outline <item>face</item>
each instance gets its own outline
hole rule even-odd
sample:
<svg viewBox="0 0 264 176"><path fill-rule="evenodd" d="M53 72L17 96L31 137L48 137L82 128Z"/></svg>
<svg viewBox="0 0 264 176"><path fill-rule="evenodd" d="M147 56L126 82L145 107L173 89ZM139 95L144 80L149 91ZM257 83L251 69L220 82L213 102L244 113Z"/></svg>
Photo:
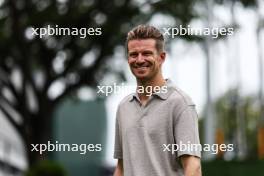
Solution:
<svg viewBox="0 0 264 176"><path fill-rule="evenodd" d="M128 42L128 63L132 72L137 79L140 80L150 80L154 78L159 74L161 74L161 66L165 59L165 53L163 52L159 53L156 48L156 41L153 39L145 39L139 40L135 39L137 40L132 40Z"/></svg>

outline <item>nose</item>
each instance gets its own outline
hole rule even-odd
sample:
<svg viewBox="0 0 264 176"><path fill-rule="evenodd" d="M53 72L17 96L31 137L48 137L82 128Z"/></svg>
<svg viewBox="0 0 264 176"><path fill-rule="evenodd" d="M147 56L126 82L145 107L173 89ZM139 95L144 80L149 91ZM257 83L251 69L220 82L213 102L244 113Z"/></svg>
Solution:
<svg viewBox="0 0 264 176"><path fill-rule="evenodd" d="M144 61L144 56L142 56L141 52L140 54L139 52L138 57L136 60L137 63L144 63L145 59Z"/></svg>

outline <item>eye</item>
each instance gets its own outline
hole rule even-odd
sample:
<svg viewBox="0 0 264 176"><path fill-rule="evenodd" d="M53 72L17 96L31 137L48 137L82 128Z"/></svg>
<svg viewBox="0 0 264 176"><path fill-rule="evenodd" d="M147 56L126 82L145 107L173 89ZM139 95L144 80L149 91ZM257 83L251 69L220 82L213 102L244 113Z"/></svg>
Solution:
<svg viewBox="0 0 264 176"><path fill-rule="evenodd" d="M136 53L129 53L129 57L135 58L135 56L136 58L138 54Z"/></svg>
<svg viewBox="0 0 264 176"><path fill-rule="evenodd" d="M142 53L144 56L151 56L153 53L150 51L146 51Z"/></svg>

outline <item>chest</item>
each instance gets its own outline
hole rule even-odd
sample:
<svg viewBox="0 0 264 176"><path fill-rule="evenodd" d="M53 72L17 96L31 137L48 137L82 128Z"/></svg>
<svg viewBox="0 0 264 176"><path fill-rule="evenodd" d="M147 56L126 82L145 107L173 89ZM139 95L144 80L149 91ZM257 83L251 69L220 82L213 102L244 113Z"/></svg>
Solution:
<svg viewBox="0 0 264 176"><path fill-rule="evenodd" d="M120 117L121 123L121 127L124 134L138 133L141 131L148 133L146 134L155 135L167 135L168 133L172 133L172 131L174 123L173 118L174 118L173 109L173 105L165 101L159 100L155 100L157 101L152 101L146 104L146 106L140 106L140 104L139 103L135 101L130 103L130 105L126 107L121 110L121 119Z"/></svg>

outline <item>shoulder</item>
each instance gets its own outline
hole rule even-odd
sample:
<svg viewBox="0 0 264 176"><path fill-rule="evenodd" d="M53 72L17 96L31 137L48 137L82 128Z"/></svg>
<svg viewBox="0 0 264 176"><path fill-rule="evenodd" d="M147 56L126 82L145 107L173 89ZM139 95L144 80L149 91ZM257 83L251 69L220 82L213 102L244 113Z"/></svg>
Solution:
<svg viewBox="0 0 264 176"><path fill-rule="evenodd" d="M123 98L118 105L119 108L125 106L130 102L133 97L134 93L132 93L128 95Z"/></svg>
<svg viewBox="0 0 264 176"><path fill-rule="evenodd" d="M171 86L173 87L170 87L171 94L169 98L171 102L172 101L179 105L186 106L195 105L193 101L189 95L179 88L175 86Z"/></svg>
<svg viewBox="0 0 264 176"><path fill-rule="evenodd" d="M131 105L130 107L131 102L130 102L133 97L133 93L132 93L128 95L123 98L118 105L117 110L117 114L116 112L117 118L118 119L122 117L120 116L124 116L121 114L123 114L130 110L131 108L130 109Z"/></svg>
<svg viewBox="0 0 264 176"><path fill-rule="evenodd" d="M192 117L197 116L197 114L194 102L193 101L189 95L182 90L177 87L174 86L171 94L169 98L170 103L173 104L173 111L176 119L179 119L180 116L185 117L181 115L184 113L182 112L186 112L188 116Z"/></svg>

